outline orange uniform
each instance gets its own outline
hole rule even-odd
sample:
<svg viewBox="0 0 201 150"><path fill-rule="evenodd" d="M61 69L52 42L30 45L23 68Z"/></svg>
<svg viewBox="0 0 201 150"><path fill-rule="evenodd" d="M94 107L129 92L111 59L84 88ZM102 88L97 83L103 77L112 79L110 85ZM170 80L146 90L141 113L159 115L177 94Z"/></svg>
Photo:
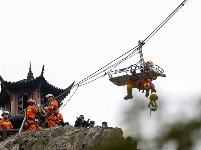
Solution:
<svg viewBox="0 0 201 150"><path fill-rule="evenodd" d="M34 124L35 117L38 112L38 110L33 106L29 105L28 108L27 113L24 115L26 115L26 119L25 126L27 129L28 130L35 130L36 129L35 122Z"/></svg>
<svg viewBox="0 0 201 150"><path fill-rule="evenodd" d="M43 129L44 128L37 126L39 127L36 127L37 130Z"/></svg>
<svg viewBox="0 0 201 150"><path fill-rule="evenodd" d="M127 84L127 91L131 91L133 87L134 88L139 88L141 90L151 89L155 92L156 91L154 85L151 81L151 79L143 79L145 80L141 80L141 84L140 81L128 81Z"/></svg>
<svg viewBox="0 0 201 150"><path fill-rule="evenodd" d="M2 131L3 126L6 126L7 130L13 129L12 123L8 120L6 120L2 119L1 121L0 119L0 127Z"/></svg>
<svg viewBox="0 0 201 150"><path fill-rule="evenodd" d="M154 84L150 81L155 80L158 78L156 77L152 78L154 79L150 79L148 78L143 80L142 79L140 84L140 81L128 81L127 84L127 91L131 91L133 87L134 88L139 88L141 90L152 89L155 93L156 91L154 85ZM148 72L146 69L144 72Z"/></svg>
<svg viewBox="0 0 201 150"><path fill-rule="evenodd" d="M62 125L60 124L61 122L62 120L63 122L63 117L61 113L59 113L57 117L57 125Z"/></svg>
<svg viewBox="0 0 201 150"><path fill-rule="evenodd" d="M51 127L55 127L57 123L57 116L59 112L58 102L56 100L52 100L50 105L48 107L47 113L48 119L47 117L48 128Z"/></svg>

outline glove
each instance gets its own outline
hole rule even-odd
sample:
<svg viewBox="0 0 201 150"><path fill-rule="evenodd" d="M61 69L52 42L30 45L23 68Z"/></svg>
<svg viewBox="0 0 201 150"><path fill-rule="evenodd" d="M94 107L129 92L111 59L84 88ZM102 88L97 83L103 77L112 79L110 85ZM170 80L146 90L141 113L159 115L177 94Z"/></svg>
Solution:
<svg viewBox="0 0 201 150"><path fill-rule="evenodd" d="M57 109L57 106L52 106L52 109L53 111Z"/></svg>

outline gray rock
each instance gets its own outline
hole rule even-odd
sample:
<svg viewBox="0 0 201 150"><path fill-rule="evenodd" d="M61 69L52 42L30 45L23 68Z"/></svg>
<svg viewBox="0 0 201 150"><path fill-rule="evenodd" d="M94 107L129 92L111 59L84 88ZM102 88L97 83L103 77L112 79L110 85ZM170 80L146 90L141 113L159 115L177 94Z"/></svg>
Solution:
<svg viewBox="0 0 201 150"><path fill-rule="evenodd" d="M11 150L20 150L19 145L20 144L16 144Z"/></svg>
<svg viewBox="0 0 201 150"><path fill-rule="evenodd" d="M64 126L66 127L59 126L58 127L50 128L46 128L42 130L39 130L25 131L12 136L1 142L0 143L0 149L3 150L96 150L100 149L103 150L109 150L107 147L113 143L119 143L124 140L122 130L119 128L109 128L111 127L104 128L97 126L92 128L76 127Z"/></svg>

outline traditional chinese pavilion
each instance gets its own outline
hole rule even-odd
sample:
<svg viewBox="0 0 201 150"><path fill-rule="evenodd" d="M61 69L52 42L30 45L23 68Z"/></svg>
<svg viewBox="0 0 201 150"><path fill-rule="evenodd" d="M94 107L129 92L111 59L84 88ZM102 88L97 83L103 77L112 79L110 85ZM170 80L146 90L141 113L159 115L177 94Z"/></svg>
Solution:
<svg viewBox="0 0 201 150"><path fill-rule="evenodd" d="M42 104L48 103L47 102L47 100L45 96L50 93L54 95L54 96L61 95L56 99L59 103L59 108L62 104L62 100L67 96L71 89L74 83L70 85L67 89L61 89L56 87L52 85L45 79L43 75L44 71L44 65L43 65L41 73L38 77L34 78L31 68L31 62L28 74L26 79L23 79L19 81L15 82L5 81L1 75L0 78L1 83L0 102L0 106L2 109L10 112L11 116L15 115L27 107L27 100L30 99L34 99L37 103ZM24 116L24 110L23 112L16 116L11 118L10 120L15 128L19 128L23 120ZM69 90L67 93L64 91Z"/></svg>

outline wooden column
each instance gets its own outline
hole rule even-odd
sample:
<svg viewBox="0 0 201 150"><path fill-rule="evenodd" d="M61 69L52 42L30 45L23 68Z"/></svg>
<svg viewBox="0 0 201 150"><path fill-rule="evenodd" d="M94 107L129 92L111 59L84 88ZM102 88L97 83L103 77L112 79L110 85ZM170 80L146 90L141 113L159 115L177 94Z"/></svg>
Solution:
<svg viewBox="0 0 201 150"><path fill-rule="evenodd" d="M8 101L7 103L6 101L5 107L5 111L9 111Z"/></svg>
<svg viewBox="0 0 201 150"><path fill-rule="evenodd" d="M11 104L11 115L15 115L17 112L17 102L16 104L17 100L17 97L16 92L13 92Z"/></svg>
<svg viewBox="0 0 201 150"><path fill-rule="evenodd" d="M37 88L35 89L33 95L34 93L34 99L39 105L40 103L41 105L40 96L38 98L38 89Z"/></svg>

